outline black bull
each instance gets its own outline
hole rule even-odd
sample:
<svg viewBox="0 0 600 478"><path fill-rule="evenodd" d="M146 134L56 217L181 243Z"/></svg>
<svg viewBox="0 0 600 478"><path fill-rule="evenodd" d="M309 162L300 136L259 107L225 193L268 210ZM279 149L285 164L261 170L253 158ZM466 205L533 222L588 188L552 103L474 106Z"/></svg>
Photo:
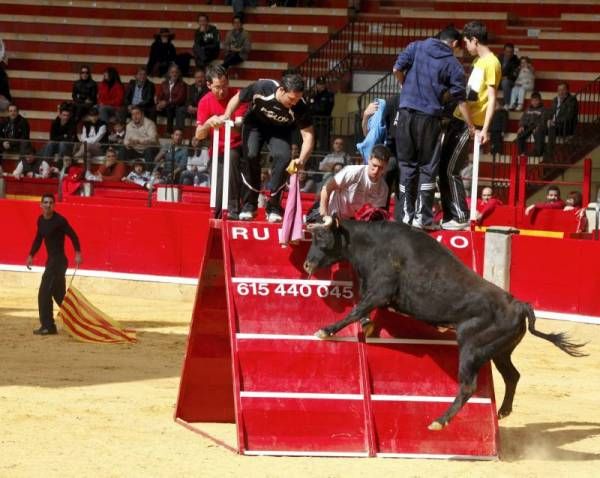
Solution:
<svg viewBox="0 0 600 478"><path fill-rule="evenodd" d="M586 355L579 350L582 345L570 341L564 333L543 333L535 330L535 316L531 306L516 299L510 294L479 276L467 267L443 246L423 232L400 223L341 221L336 219L331 224L311 226L313 240L303 267L310 274L316 268L322 268L344 260L351 263L359 279L360 300L347 317L319 330L315 335L324 339L333 335L346 326L366 316L376 307L388 307L433 325L450 325L455 328L459 352L459 392L449 409L428 427L433 430L443 429L460 410L476 390L477 376L480 369L487 361L492 360L505 381L505 395L498 413L499 419L510 414L517 383L520 375L511 361L511 354L525 334L527 326L532 334L549 341L568 354L576 357Z"/></svg>

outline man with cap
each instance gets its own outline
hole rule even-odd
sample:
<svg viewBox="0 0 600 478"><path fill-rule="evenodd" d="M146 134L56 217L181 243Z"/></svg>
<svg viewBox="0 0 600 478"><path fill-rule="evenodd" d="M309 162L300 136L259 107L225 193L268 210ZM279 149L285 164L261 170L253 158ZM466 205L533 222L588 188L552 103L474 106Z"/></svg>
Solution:
<svg viewBox="0 0 600 478"><path fill-rule="evenodd" d="M330 142L331 120L331 116L334 106L335 94L328 90L326 80L324 76L319 76L316 81L315 92L309 99L309 105L314 124L316 141L316 149L320 151L324 151L328 150Z"/></svg>

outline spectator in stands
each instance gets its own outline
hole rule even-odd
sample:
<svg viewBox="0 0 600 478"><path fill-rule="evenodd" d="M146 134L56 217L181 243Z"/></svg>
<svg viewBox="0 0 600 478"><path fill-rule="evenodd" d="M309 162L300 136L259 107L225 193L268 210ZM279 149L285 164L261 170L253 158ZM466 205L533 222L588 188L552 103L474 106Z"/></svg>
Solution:
<svg viewBox="0 0 600 478"><path fill-rule="evenodd" d="M4 44L0 37L0 112L3 112L7 110L10 103L11 103L12 99L10 92L8 77L5 71L5 67L8 61Z"/></svg>
<svg viewBox="0 0 600 478"><path fill-rule="evenodd" d="M517 144L519 154L527 154L527 140L532 134L534 138L534 148L532 152L532 156L540 156L543 154L546 129L545 124L546 113L543 105L541 96L539 92L532 92L529 107L521 117L517 134Z"/></svg>
<svg viewBox="0 0 600 478"><path fill-rule="evenodd" d="M315 148L320 151L326 151L329 146L332 123L331 115L334 107L335 99L335 94L328 90L325 77L321 76L316 79L315 90L314 94L310 96L308 101L314 125L316 143Z"/></svg>
<svg viewBox="0 0 600 478"><path fill-rule="evenodd" d="M297 174L298 174L298 179L300 191L306 193L316 193L316 184L307 171L303 170L299 170Z"/></svg>
<svg viewBox="0 0 600 478"><path fill-rule="evenodd" d="M167 28L161 28L158 33L154 35L154 41L150 47L149 58L146 67L147 74L151 76L164 76L167 72L171 64L176 63L177 59L176 49L172 42L175 35Z"/></svg>
<svg viewBox="0 0 600 478"><path fill-rule="evenodd" d="M117 120L108 126L110 130L108 137L108 143L117 153L119 160L124 161L126 158L126 150L124 145L124 141L126 132L124 120Z"/></svg>
<svg viewBox="0 0 600 478"><path fill-rule="evenodd" d="M478 134L483 145L489 141L488 134L497 98L497 91L501 77L501 66L498 60L488 47L488 33L486 25L477 21L466 24L463 33L466 48L471 55L476 55L467 85L466 103L469 113L466 118L461 108L457 108L445 134L441 154L439 170L439 184L444 214L443 229L458 230L468 228L469 209L466 202L460 174L468 158L469 137ZM479 133L475 132L474 128L482 128ZM397 142L397 149L401 146Z"/></svg>
<svg viewBox="0 0 600 478"><path fill-rule="evenodd" d="M100 119L98 110L96 107L92 107L88 112L87 119L83 122L80 134L78 136L81 143L74 154L74 158L78 159L82 159L87 149L87 158L103 155L103 145L106 141L108 136L107 124Z"/></svg>
<svg viewBox="0 0 600 478"><path fill-rule="evenodd" d="M230 88L226 70L220 66L212 66L207 71L207 84L210 92L203 96L198 105L196 137L201 140L208 137L212 139L213 130L222 124L221 118L231 100L239 94L239 90ZM231 155L229 183L229 200L228 207L229 217L233 219L239 214L240 206L240 192L241 186L240 161L242 154L242 136L238 129L247 110L247 104L242 104L232 112L231 116L236 126L231 132ZM223 129L219 136L219 167L220 169L223 158L225 140ZM221 196L222 185L221 181L222 173L218 173L219 180L217 185L211 185L217 187L217 197ZM219 217L221 207L217 207L215 214Z"/></svg>
<svg viewBox="0 0 600 478"><path fill-rule="evenodd" d="M30 134L30 129L28 121L19 113L19 110L17 105L11 103L8 108L8 118L6 122L0 126L0 160L2 159L3 153L13 153L22 152L24 147L27 145L26 140L29 140Z"/></svg>
<svg viewBox="0 0 600 478"><path fill-rule="evenodd" d="M171 142L161 148L155 158L155 162L160 168L170 184L178 182L181 172L186 170L188 155L187 157L188 149L183 140L183 130L176 127L171 136Z"/></svg>
<svg viewBox="0 0 600 478"><path fill-rule="evenodd" d="M156 101L156 110L158 114L166 116L167 120L166 130L167 134L172 134L174 120L176 129L184 130L185 116L185 105L187 98L187 84L182 79L178 65L170 65L167 78L161 84L158 91ZM179 108L179 114L177 114Z"/></svg>
<svg viewBox="0 0 600 478"><path fill-rule="evenodd" d="M331 178L334 173L333 170L337 164L341 164L342 167L352 163L350 155L344 151L344 139L341 137L336 137L332 144L332 151L321 160L319 164L318 170L323 173L321 183L324 184Z"/></svg>
<svg viewBox="0 0 600 478"><path fill-rule="evenodd" d="M204 69L198 69L194 75L194 84L187 86L187 100L185 106L182 108L178 108L176 113L182 117L177 121L181 124L185 124L185 118L191 118L195 122L197 115L199 101L203 96L209 92L206 80L206 75Z"/></svg>
<svg viewBox="0 0 600 478"><path fill-rule="evenodd" d="M62 170L62 160L71 158L73 151L74 144L77 140L76 127L76 123L72 117L71 110L64 104L60 106L59 114L51 124L49 137L50 141L41 152L41 156L45 158L53 158L57 168Z"/></svg>
<svg viewBox="0 0 600 478"><path fill-rule="evenodd" d="M546 195L546 201L533 204L529 206L525 209L525 214L529 215L541 209L555 209L562 210L565 206L565 202L561 198L560 190L558 186L551 185L547 188Z"/></svg>
<svg viewBox="0 0 600 478"><path fill-rule="evenodd" d="M243 30L242 19L241 15L234 15L232 22L232 30L228 32L223 44L225 54L222 66L227 69L232 66L237 65L247 60L248 58L251 47L250 37L247 31Z"/></svg>
<svg viewBox="0 0 600 478"><path fill-rule="evenodd" d="M557 88L557 95L553 100L550 114L551 116L548 122L548 146L551 153L556 143L556 138L559 137L563 138L574 134L578 120L578 102L575 95L569 93L569 85L564 82L560 82Z"/></svg>
<svg viewBox="0 0 600 478"><path fill-rule="evenodd" d="M195 33L193 48L193 53L195 60L196 69L205 68L214 60L218 57L220 49L220 39L218 29L213 25L209 23L209 19L207 15L201 12L198 16L198 28Z"/></svg>
<svg viewBox="0 0 600 478"><path fill-rule="evenodd" d="M524 102L525 96L534 90L535 80L535 71L528 57L521 57L520 62L520 66L518 71L518 75L513 86L509 105L511 110L522 111Z"/></svg>
<svg viewBox="0 0 600 478"><path fill-rule="evenodd" d="M583 198L582 194L578 191L571 191L568 195L565 202L564 211L577 210L581 209L583 202Z"/></svg>
<svg viewBox="0 0 600 478"><path fill-rule="evenodd" d="M143 157L147 163L151 163L156 155L156 148L159 143L157 132L156 125L153 121L145 117L142 109L138 106L134 106L131 111L131 121L127 124L124 142L127 157L131 159Z"/></svg>
<svg viewBox="0 0 600 478"><path fill-rule="evenodd" d="M92 79L90 65L82 65L80 68L79 79L74 82L72 90L72 96L74 107L74 118L77 123L88 113L89 109L97 103L97 99L98 87L96 82Z"/></svg>
<svg viewBox="0 0 600 478"><path fill-rule="evenodd" d="M155 96L155 85L148 78L146 67L139 67L135 77L129 81L125 94L125 105L127 109L127 114L130 115L133 106L139 106L144 112L145 116L155 121L156 119L155 104L154 100Z"/></svg>
<svg viewBox="0 0 600 478"><path fill-rule="evenodd" d="M493 191L491 187L484 187L481 192L481 198L477 202L477 212L476 219L479 224L487 217L492 214L496 207L502 205L502 201L501 201L493 196Z"/></svg>
<svg viewBox="0 0 600 478"><path fill-rule="evenodd" d="M144 162L139 159L135 160L133 165L133 169L127 176L122 179L122 181L130 183L136 184L144 188L150 183L151 179L151 173L144 169Z"/></svg>
<svg viewBox="0 0 600 478"><path fill-rule="evenodd" d="M121 110L123 105L124 93L124 88L121 82L119 74L114 67L108 67L103 74L103 79L98 88L98 106L100 119L106 123L110 121L112 117L120 117L122 114Z"/></svg>
<svg viewBox="0 0 600 478"><path fill-rule="evenodd" d="M490 127L491 153L494 157L497 155L502 155L503 149L504 136L507 130L509 117L508 111L501 106L500 102L497 102L495 106L495 110Z"/></svg>
<svg viewBox="0 0 600 478"><path fill-rule="evenodd" d="M188 151L188 154L186 170L181 172L180 180L181 184L185 185L206 186L210 186L210 174L209 170L210 158L207 148L202 148L198 139L194 137L191 142L191 147Z"/></svg>
<svg viewBox="0 0 600 478"><path fill-rule="evenodd" d="M227 0L226 3L228 5L232 5L233 9L234 16L239 16L243 21L244 9L246 7L257 7L257 0Z"/></svg>
<svg viewBox="0 0 600 478"><path fill-rule="evenodd" d="M503 50L503 54L498 56L498 60L500 61L502 72L501 87L503 94L503 105L508 109L510 102L511 94L514 83L517 77L518 71L520 65L519 58L514 53L514 45L511 43L506 43Z"/></svg>
<svg viewBox="0 0 600 478"><path fill-rule="evenodd" d="M23 177L32 178L40 178L44 179L50 177L50 167L47 161L41 156L36 157L34 150L30 143L26 143L26 146L23 147L23 156L15 168L12 174L15 179L22 179Z"/></svg>
<svg viewBox="0 0 600 478"><path fill-rule="evenodd" d="M292 136L296 129L300 130L302 141L300 157L294 161L298 167L303 167L310 157L314 144L314 133L310 111L303 97L304 81L300 75L287 75L282 78L281 83L274 80L260 80L249 85L230 100L222 120L230 119L241 103L250 103L250 111L243 119L244 153L241 167L247 186L244 195L244 205L239 217L243 220L251 220L256 214L260 173L260 153L263 145L267 145L273 159L273 170L270 191L271 195L265 211L269 222L281 222L283 218L283 211L281 207L281 192L286 183L287 171L291 156Z"/></svg>
<svg viewBox="0 0 600 478"><path fill-rule="evenodd" d="M127 174L127 169L125 164L117 159L117 153L114 149L110 148L106 151L104 164L99 167L95 175L97 181L114 182L120 182Z"/></svg>
<svg viewBox="0 0 600 478"><path fill-rule="evenodd" d="M321 190L319 206L319 215L326 216L336 213L340 218L347 219L353 218L355 213L366 204L380 208L386 208L389 192L385 179L385 172L390 156L390 152L383 144L373 146L368 165L354 165L345 167L332 178Z"/></svg>

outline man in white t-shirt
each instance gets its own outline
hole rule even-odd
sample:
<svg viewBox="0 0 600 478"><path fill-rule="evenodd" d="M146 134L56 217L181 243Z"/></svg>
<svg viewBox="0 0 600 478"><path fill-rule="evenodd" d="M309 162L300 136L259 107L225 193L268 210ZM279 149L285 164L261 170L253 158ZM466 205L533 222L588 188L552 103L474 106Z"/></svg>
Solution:
<svg viewBox="0 0 600 478"><path fill-rule="evenodd" d="M335 214L344 219L353 218L355 213L365 204L369 204L374 207L384 208L387 203L389 192L384 176L390 156L390 152L384 145L380 144L373 147L370 158L367 165L357 165L347 166L336 174L321 190L319 213L323 216Z"/></svg>

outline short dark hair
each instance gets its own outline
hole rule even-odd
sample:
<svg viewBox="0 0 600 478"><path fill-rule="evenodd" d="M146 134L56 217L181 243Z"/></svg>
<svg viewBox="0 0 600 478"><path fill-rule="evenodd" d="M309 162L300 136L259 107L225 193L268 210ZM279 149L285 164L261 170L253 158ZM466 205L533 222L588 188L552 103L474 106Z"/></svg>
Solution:
<svg viewBox="0 0 600 478"><path fill-rule="evenodd" d="M205 17L207 21L209 21L209 17L208 16L206 13L200 13L197 15L197 19L199 19L203 17L204 19Z"/></svg>
<svg viewBox="0 0 600 478"><path fill-rule="evenodd" d="M142 71L146 73L147 73L147 69L146 66L141 66L137 68L137 71L138 73Z"/></svg>
<svg viewBox="0 0 600 478"><path fill-rule="evenodd" d="M382 161L388 162L390 158L391 154L389 149L384 145L382 144L378 144L373 147L373 148L369 157L378 159Z"/></svg>
<svg viewBox="0 0 600 478"><path fill-rule="evenodd" d="M483 45L487 45L488 41L488 34L487 29L485 24L479 21L473 21L466 24L463 30L463 37L467 38L468 40L477 39L479 43Z"/></svg>
<svg viewBox="0 0 600 478"><path fill-rule="evenodd" d="M144 112L143 108L138 105L132 105L131 110L132 113L135 110L137 110L143 113L144 113Z"/></svg>
<svg viewBox="0 0 600 478"><path fill-rule="evenodd" d="M243 23L243 16L240 14L235 14L232 18L232 22L236 20L237 19L241 22L239 23Z"/></svg>
<svg viewBox="0 0 600 478"><path fill-rule="evenodd" d="M542 100L542 97L539 91L535 91L533 92L532 92L530 97L531 99L536 98L540 100Z"/></svg>
<svg viewBox="0 0 600 478"><path fill-rule="evenodd" d="M59 114L66 111L66 113L67 111L70 115L72 112L71 106L67 103L62 103L59 108Z"/></svg>
<svg viewBox="0 0 600 478"><path fill-rule="evenodd" d="M303 92L305 87L304 81L301 75L297 74L289 74L282 77L281 86L286 92Z"/></svg>
<svg viewBox="0 0 600 478"><path fill-rule="evenodd" d="M453 26L448 26L439 32L438 37L440 41L452 43L454 41L460 42L461 38L461 33Z"/></svg>
<svg viewBox="0 0 600 478"><path fill-rule="evenodd" d="M511 48L513 50L515 49L514 44L509 42L504 44L504 48Z"/></svg>
<svg viewBox="0 0 600 478"><path fill-rule="evenodd" d="M212 66L209 66L206 71L206 78L207 82L212 83L213 80L223 77L227 77L227 71L225 68L220 65L216 65Z"/></svg>
<svg viewBox="0 0 600 478"><path fill-rule="evenodd" d="M41 200L39 201L43 202L44 200L44 199L48 198L52 199L53 202L55 202L55 198L54 194L50 193L44 193L43 195L42 193Z"/></svg>
<svg viewBox="0 0 600 478"><path fill-rule="evenodd" d="M559 197L560 197L561 194L559 186L555 185L551 185L547 188L546 193L547 195L550 191L554 191L557 192Z"/></svg>
<svg viewBox="0 0 600 478"><path fill-rule="evenodd" d="M575 204L572 205L582 207L583 197L581 192L574 190L576 191L573 191L569 192L568 197L569 198L573 199L574 203Z"/></svg>
<svg viewBox="0 0 600 478"><path fill-rule="evenodd" d="M565 86L568 91L569 89L569 84L567 82L563 81L562 81L558 83L557 87L559 87L563 85Z"/></svg>
<svg viewBox="0 0 600 478"><path fill-rule="evenodd" d="M18 112L19 110L18 106L14 103L13 104L12 102L8 104L7 110L11 107L15 107L17 110Z"/></svg>

